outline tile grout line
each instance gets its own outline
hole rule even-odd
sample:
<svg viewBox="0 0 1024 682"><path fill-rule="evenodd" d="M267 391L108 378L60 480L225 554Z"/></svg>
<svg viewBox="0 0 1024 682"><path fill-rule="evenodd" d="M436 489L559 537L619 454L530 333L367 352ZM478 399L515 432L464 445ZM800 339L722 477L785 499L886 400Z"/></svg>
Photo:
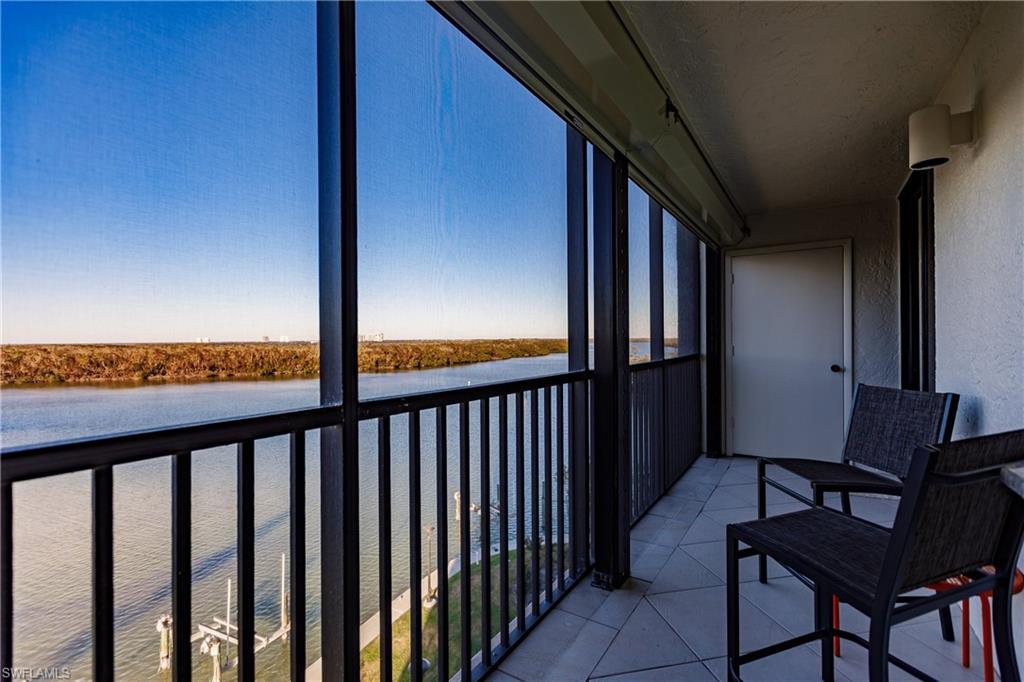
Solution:
<svg viewBox="0 0 1024 682"><path fill-rule="evenodd" d="M690 653L696 658L692 661L682 663L670 664L663 666L656 666L651 668L637 669L640 670L652 670L657 668L668 667L675 665L683 665L687 663L699 662L701 660L698 654L693 649L671 624L664 617L658 609L647 598L646 593L637 603L630 615L639 607L640 603L646 601L653 612L669 629L680 641ZM621 671L613 674L620 675L637 671ZM611 648L610 643L608 648L602 656L602 660ZM595 671L600 664L600 660L594 668ZM609 674L602 677L609 677Z"/></svg>
<svg viewBox="0 0 1024 682"><path fill-rule="evenodd" d="M588 680L601 680L623 675L633 675L637 673L649 672L671 668L679 666L696 665L703 665L701 658L696 660L683 663L678 663L655 666L620 672L599 676L591 676Z"/></svg>
<svg viewBox="0 0 1024 682"><path fill-rule="evenodd" d="M608 653L615 641L621 633L622 626L616 627L594 621L588 618L587 621L610 628L615 630L615 634L611 639L605 649L595 663L593 667L587 675L589 680L593 672L599 667L601 662ZM623 621L623 626L635 612L639 605L646 597L642 596L633 607ZM624 673L615 673L619 675Z"/></svg>

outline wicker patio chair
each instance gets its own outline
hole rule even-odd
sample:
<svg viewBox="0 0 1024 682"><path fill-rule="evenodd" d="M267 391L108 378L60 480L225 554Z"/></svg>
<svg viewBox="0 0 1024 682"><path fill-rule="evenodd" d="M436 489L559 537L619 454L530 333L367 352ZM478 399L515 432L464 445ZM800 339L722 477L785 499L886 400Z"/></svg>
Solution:
<svg viewBox="0 0 1024 682"><path fill-rule="evenodd" d="M959 399L956 393L931 393L858 384L841 463L797 458L758 458L757 463L757 514L759 519L766 518L766 484L809 505L821 506L827 492L839 492L844 513L851 514L850 493L857 492L900 495L914 449L918 446L948 442L951 436ZM812 500L767 475L767 465L772 465L793 473L810 482L813 493ZM758 574L760 582L767 582L767 557L760 557Z"/></svg>
<svg viewBox="0 0 1024 682"><path fill-rule="evenodd" d="M934 679L888 652L892 626L989 590L993 593L994 626L997 658L1004 682L1020 682L1013 641L1010 603L1015 567L1024 536L1024 500L999 481L1001 467L1024 461L1024 430L915 449L892 530L831 509L819 507L727 527L727 649L730 680L738 680L741 665L820 639L823 681L834 680L833 637L838 636L868 648L870 682L887 681L889 662L922 680ZM815 589L815 630L807 634L740 655L738 561L762 553L808 578ZM830 618L833 594L871 619L869 639L835 628ZM900 595L958 574L975 578L962 586L900 605ZM979 570L988 564L996 568L993 573Z"/></svg>

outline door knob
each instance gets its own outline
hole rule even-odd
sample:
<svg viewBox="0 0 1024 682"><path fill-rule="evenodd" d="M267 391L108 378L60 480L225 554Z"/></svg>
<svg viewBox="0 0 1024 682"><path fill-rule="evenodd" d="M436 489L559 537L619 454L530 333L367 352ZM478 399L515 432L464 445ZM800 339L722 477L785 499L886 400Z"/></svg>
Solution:
<svg viewBox="0 0 1024 682"><path fill-rule="evenodd" d="M830 371L834 373L840 373L844 370L843 369L840 365L836 364L832 364L830 367Z"/></svg>

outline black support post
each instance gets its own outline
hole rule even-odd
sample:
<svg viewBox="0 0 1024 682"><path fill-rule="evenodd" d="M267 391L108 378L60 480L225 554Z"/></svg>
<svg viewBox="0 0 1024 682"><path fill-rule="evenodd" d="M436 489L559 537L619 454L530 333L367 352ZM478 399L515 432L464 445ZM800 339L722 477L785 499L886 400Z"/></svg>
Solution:
<svg viewBox="0 0 1024 682"><path fill-rule="evenodd" d="M290 579L291 629L289 635L291 679L304 679L306 667L306 541L305 470L306 448L304 431L295 431L290 436L289 459L290 492L289 496L290 514L289 539L290 553Z"/></svg>
<svg viewBox="0 0 1024 682"><path fill-rule="evenodd" d="M568 273L567 292L568 314L568 369L572 371L588 369L589 361L588 277L587 164L587 147L585 138L578 130L567 124L567 229ZM588 466L589 450L588 387L586 382L575 382L569 386L569 518L572 573L574 577L589 565L589 481Z"/></svg>
<svg viewBox="0 0 1024 682"><path fill-rule="evenodd" d="M722 257L720 252L709 247L705 251L705 280L704 284L705 300L706 371L706 451L711 456L718 456L722 455L721 392L722 378L721 345L722 307L723 303L721 275ZM682 310L679 318L682 325Z"/></svg>
<svg viewBox="0 0 1024 682"><path fill-rule="evenodd" d="M172 500L171 504L172 514L172 642L187 642L191 635L191 498L191 452L184 452L172 456ZM177 646L172 648L172 679L179 681L190 680L192 672L191 646Z"/></svg>
<svg viewBox="0 0 1024 682"><path fill-rule="evenodd" d="M321 494L322 674L325 679L358 679L360 674L359 645L358 434L356 244L355 80L354 5L350 3L318 3L317 12L319 220L320 378L321 405L342 405L343 426L321 429Z"/></svg>
<svg viewBox="0 0 1024 682"><path fill-rule="evenodd" d="M650 361L659 361L664 359L664 277L663 240L663 210L660 204L654 199L649 196L649 274L650 294L649 298L650 340Z"/></svg>
<svg viewBox="0 0 1024 682"><path fill-rule="evenodd" d="M0 669L10 669L13 664L13 596L14 592L13 573L13 488L11 483L3 482L0 486L0 533Z"/></svg>
<svg viewBox="0 0 1024 682"><path fill-rule="evenodd" d="M594 498L601 502L594 505L594 584L605 589L617 589L629 576L630 483L628 340L628 163L623 155L616 154L614 161L595 150L593 163L594 181L594 325L595 355L593 404L594 442Z"/></svg>
<svg viewBox="0 0 1024 682"><path fill-rule="evenodd" d="M238 607L238 662L237 673L239 682L253 682L256 678L254 645L255 641L255 444L253 440L246 440L237 445L237 471L236 482L237 507L236 518Z"/></svg>
<svg viewBox="0 0 1024 682"><path fill-rule="evenodd" d="M93 535L92 542L93 598L92 628L93 640L93 679L99 681L113 681L115 667L114 618L114 571L113 472L111 465L95 467L92 473L92 509ZM0 673L4 678L12 671L6 670Z"/></svg>
<svg viewBox="0 0 1024 682"><path fill-rule="evenodd" d="M679 229L677 235L676 243L677 259L677 322L678 352L680 356L688 355L700 352L700 296L701 292L700 271L700 242L689 230Z"/></svg>

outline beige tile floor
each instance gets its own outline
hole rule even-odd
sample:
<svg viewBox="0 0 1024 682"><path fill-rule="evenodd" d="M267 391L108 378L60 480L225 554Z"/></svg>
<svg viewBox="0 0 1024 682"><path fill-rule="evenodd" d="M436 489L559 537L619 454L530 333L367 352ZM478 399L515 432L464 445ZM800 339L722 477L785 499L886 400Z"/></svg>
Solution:
<svg viewBox="0 0 1024 682"><path fill-rule="evenodd" d="M490 676L490 680L647 680L712 681L725 679L725 525L756 517L755 467L752 459L702 459L634 526L631 537L632 577L624 588L610 593L592 587L586 577ZM808 631L812 625L812 593L780 566L772 565L767 586L756 581L756 561L749 559L741 562L741 649L753 649ZM890 650L941 681L976 680L982 678L980 643L972 636L972 669L960 666L960 610L953 609L957 643L943 641L935 613L896 627ZM794 682L820 680L818 646L812 644L742 667L743 679L751 681ZM837 680L844 682L866 680L866 651L848 641L836 662ZM893 499L854 496L853 513L880 523L891 522L897 504ZM768 489L769 513L781 513L803 507L778 491ZM842 626L854 632L867 633L867 618L843 606ZM892 666L891 680L914 679Z"/></svg>

